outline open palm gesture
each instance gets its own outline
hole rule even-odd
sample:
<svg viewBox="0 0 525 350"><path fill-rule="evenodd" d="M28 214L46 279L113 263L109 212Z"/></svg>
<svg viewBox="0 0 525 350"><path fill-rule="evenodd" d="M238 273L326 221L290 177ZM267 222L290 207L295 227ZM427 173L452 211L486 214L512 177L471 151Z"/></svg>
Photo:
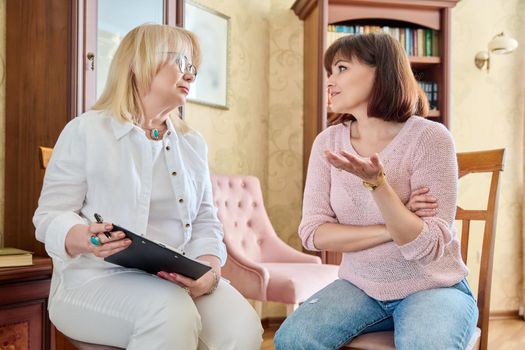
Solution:
<svg viewBox="0 0 525 350"><path fill-rule="evenodd" d="M383 166L377 153L375 153L368 159L361 159L345 151L341 151L339 155L332 152L333 151L325 150L325 157L330 164L340 170L346 171L368 182L374 183L376 182L381 171L383 171Z"/></svg>

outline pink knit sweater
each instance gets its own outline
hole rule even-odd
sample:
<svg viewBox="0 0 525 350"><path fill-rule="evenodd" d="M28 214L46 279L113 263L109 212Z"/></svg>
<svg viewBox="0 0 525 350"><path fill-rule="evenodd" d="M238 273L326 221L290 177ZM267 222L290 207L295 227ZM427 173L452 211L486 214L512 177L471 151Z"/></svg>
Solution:
<svg viewBox="0 0 525 350"><path fill-rule="evenodd" d="M469 273L461 258L459 242L453 225L457 202L457 165L454 145L451 135L443 125L415 116L409 119L398 134L379 154L384 166L388 181L403 203L408 202L411 191L423 187L428 187L431 195L437 198L438 208L436 216L423 219L424 227L416 239L402 246L389 242L361 251L344 253L339 272L339 277L349 281L374 298L383 301L403 298L417 291L454 285ZM325 223L337 223L351 225L365 225L384 224L384 220L370 192L362 184L362 180L352 174L335 169L325 159L324 150L340 151L344 150L357 155L350 141L350 122L326 128L315 140L310 158L304 196L303 215L299 230L299 234L306 249L317 251L312 240L317 227Z"/></svg>

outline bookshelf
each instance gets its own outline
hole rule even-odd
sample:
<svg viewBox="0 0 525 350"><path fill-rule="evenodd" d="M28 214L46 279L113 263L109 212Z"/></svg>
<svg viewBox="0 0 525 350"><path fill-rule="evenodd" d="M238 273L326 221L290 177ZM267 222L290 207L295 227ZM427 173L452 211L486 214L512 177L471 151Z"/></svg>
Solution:
<svg viewBox="0 0 525 350"><path fill-rule="evenodd" d="M386 32L397 38L405 49L417 80L430 98L431 108L428 118L441 123L448 127L450 115L451 10L459 0L296 0L292 7L293 12L304 22L304 81L303 178L306 179L306 172L312 144L316 136L329 125L331 114L327 109L326 79L322 61L324 50L341 35L352 35L370 32ZM323 258L327 263L338 263L339 257L329 254Z"/></svg>
<svg viewBox="0 0 525 350"><path fill-rule="evenodd" d="M442 123L443 121L440 115L439 97L439 71L441 63L441 58L439 54L440 34L438 30L427 28L407 22L379 19L366 19L364 20L356 20L346 21L342 23L328 24L326 36L326 47L329 47L333 42L342 37L370 33L386 33L397 39L400 43L408 57L416 77L421 87L428 97L432 113L428 116ZM328 110L328 124L330 124L331 114Z"/></svg>

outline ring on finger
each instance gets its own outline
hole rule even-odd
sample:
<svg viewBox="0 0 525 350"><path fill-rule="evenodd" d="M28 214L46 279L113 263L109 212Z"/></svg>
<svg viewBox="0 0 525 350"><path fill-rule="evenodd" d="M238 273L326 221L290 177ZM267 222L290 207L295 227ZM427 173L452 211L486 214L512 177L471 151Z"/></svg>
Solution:
<svg viewBox="0 0 525 350"><path fill-rule="evenodd" d="M102 244L102 243L97 235L92 235L90 238L91 245L92 244L96 246L101 246Z"/></svg>

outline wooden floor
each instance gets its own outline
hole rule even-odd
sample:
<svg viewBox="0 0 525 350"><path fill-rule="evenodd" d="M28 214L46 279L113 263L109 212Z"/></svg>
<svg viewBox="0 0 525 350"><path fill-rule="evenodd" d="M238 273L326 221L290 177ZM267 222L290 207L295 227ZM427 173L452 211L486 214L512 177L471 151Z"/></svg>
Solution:
<svg viewBox="0 0 525 350"><path fill-rule="evenodd" d="M513 319L514 320L498 320L490 321L489 330L489 350L521 350L525 349L525 321Z"/></svg>
<svg viewBox="0 0 525 350"><path fill-rule="evenodd" d="M525 321L514 319L512 320L498 320L490 321L489 332L489 350L521 350L525 349ZM275 328L265 329L263 345L260 350L274 350L273 339L275 332Z"/></svg>

